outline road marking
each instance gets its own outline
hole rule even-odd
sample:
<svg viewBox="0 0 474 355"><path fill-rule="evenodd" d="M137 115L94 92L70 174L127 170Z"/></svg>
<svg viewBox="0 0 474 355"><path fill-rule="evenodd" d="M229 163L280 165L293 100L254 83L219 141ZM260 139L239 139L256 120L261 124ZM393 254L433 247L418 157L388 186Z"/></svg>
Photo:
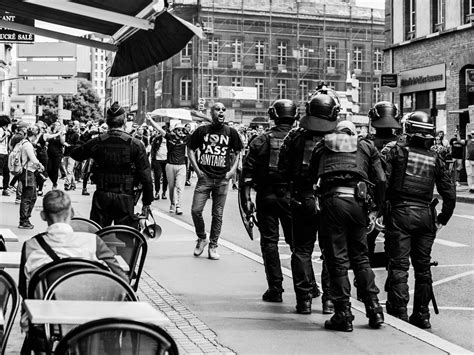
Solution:
<svg viewBox="0 0 474 355"><path fill-rule="evenodd" d="M410 324L392 316L385 314L385 324L397 329L415 338L432 345L433 346L450 354L463 354L472 353L467 350L438 336L418 328ZM233 243L220 238L219 244L233 251L242 255L263 265L263 260L260 256ZM191 232L196 232L193 226L159 211L154 209L153 211L155 215L172 222ZM352 308L365 314L365 308L364 304L351 297ZM291 270L282 266L282 274L292 279L292 275Z"/></svg>
<svg viewBox="0 0 474 355"><path fill-rule="evenodd" d="M474 220L474 216L470 215L463 215L453 214L453 216L461 218L464 218Z"/></svg>
<svg viewBox="0 0 474 355"><path fill-rule="evenodd" d="M446 240L439 238L435 238L434 243L440 244L445 246L454 247L468 247L468 245L463 244ZM385 240L383 236L378 236L380 237L377 237L376 241L380 242L384 242Z"/></svg>

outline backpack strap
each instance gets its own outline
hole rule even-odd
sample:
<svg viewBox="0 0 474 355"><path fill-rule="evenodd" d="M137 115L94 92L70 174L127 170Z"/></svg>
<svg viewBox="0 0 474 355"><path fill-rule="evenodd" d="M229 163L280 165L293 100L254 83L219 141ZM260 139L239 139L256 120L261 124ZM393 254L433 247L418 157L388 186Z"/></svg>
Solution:
<svg viewBox="0 0 474 355"><path fill-rule="evenodd" d="M44 233L40 234L35 237L38 242L45 252L50 256L53 261L57 261L61 259L60 258L53 250L46 241L45 241L43 236L47 234L48 233Z"/></svg>

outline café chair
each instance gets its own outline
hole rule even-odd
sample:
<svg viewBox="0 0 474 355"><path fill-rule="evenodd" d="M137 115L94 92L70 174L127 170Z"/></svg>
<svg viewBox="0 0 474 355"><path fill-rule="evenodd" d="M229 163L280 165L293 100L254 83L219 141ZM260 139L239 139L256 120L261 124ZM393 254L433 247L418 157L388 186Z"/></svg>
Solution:
<svg viewBox="0 0 474 355"><path fill-rule="evenodd" d="M64 336L58 344L55 350L55 355L98 355L119 354L123 355L142 354L164 354L175 355L179 354L178 348L176 343L169 333L157 325L145 323L129 319L115 318L105 318L85 323L77 327Z"/></svg>
<svg viewBox="0 0 474 355"><path fill-rule="evenodd" d="M84 269L99 269L108 271L107 266L100 262L81 258L63 258L57 261L53 261L42 266L34 272L30 280L28 288L27 297L29 299L43 299L44 296L48 288L60 277L73 271Z"/></svg>
<svg viewBox="0 0 474 355"><path fill-rule="evenodd" d="M0 326L1 355L4 355L6 348L7 342L19 307L20 301L19 292L16 284L12 277L9 274L2 270L0 270L0 301L1 309L4 321Z"/></svg>
<svg viewBox="0 0 474 355"><path fill-rule="evenodd" d="M138 301L138 298L134 291L125 280L109 271L97 269L82 269L67 273L56 280L47 290L44 297L45 300L71 300L94 301ZM55 341L61 339L72 327L68 325L45 325L46 337L52 349Z"/></svg>
<svg viewBox="0 0 474 355"><path fill-rule="evenodd" d="M96 233L116 255L120 255L128 265L130 270L127 274L130 284L136 292L138 288L138 285L146 258L148 248L146 238L137 230L131 227L123 225L115 225L103 228Z"/></svg>
<svg viewBox="0 0 474 355"><path fill-rule="evenodd" d="M0 233L0 252L5 252L7 251L5 238Z"/></svg>
<svg viewBox="0 0 474 355"><path fill-rule="evenodd" d="M73 217L70 222L71 228L72 226L73 231L78 232L82 232L95 233L102 228L101 227L100 225L94 221L86 218L78 217Z"/></svg>

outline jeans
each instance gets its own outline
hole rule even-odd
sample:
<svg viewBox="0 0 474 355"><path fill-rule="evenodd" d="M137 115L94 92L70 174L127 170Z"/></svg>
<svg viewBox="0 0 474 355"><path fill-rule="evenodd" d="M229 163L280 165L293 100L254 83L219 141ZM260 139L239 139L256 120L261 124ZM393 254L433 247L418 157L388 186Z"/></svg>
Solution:
<svg viewBox="0 0 474 355"><path fill-rule="evenodd" d="M20 178L22 185L21 199L20 206L20 224L28 222L35 204L37 198L36 181L34 172L24 170Z"/></svg>
<svg viewBox="0 0 474 355"><path fill-rule="evenodd" d="M61 165L62 157L60 156L48 156L48 161L47 172L49 177L53 184L53 187L56 187L57 185L59 174L59 170Z"/></svg>
<svg viewBox="0 0 474 355"><path fill-rule="evenodd" d="M160 193L160 182L161 178L163 179L162 184L162 193L165 194L167 190L168 184L168 182L166 174L166 170L167 161L165 160L153 160L152 163L152 168L154 175L155 192L158 194Z"/></svg>
<svg viewBox="0 0 474 355"><path fill-rule="evenodd" d="M205 225L202 213L206 203L209 198L212 198L212 217L209 247L213 248L217 247L218 240L221 232L223 212L226 200L229 180L224 178L211 178L204 175L203 177L199 177L194 192L191 212L193 221L198 238L204 239L206 238Z"/></svg>
<svg viewBox="0 0 474 355"><path fill-rule="evenodd" d="M75 164L76 162L70 156L66 156L63 158L63 162L66 173L65 185L69 185L70 187L75 186L75 179L74 170Z"/></svg>
<svg viewBox="0 0 474 355"><path fill-rule="evenodd" d="M177 207L175 208L181 207L182 198L182 194L184 190L185 185L186 171L186 164L169 164L169 162L166 166L166 172L169 188L170 205ZM176 190L176 199L175 196L175 188Z"/></svg>
<svg viewBox="0 0 474 355"><path fill-rule="evenodd" d="M3 187L4 191L6 191L8 187L9 183L9 178L10 176L8 166L8 154L0 154L0 175L4 176L3 177Z"/></svg>

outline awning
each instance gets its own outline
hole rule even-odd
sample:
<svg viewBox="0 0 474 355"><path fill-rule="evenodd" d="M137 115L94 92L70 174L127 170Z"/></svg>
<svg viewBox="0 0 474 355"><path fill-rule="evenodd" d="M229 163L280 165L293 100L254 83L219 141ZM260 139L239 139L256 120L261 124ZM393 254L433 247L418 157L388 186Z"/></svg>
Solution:
<svg viewBox="0 0 474 355"><path fill-rule="evenodd" d="M12 22L0 20L0 26L84 45L91 46L117 52L115 59L110 76L121 76L133 73L147 68L169 58L180 51L191 39L195 33L202 39L203 34L201 29L167 12L167 0L27 0L1 0L0 10L9 12L16 15L101 34L111 37L111 43L100 42Z"/></svg>

